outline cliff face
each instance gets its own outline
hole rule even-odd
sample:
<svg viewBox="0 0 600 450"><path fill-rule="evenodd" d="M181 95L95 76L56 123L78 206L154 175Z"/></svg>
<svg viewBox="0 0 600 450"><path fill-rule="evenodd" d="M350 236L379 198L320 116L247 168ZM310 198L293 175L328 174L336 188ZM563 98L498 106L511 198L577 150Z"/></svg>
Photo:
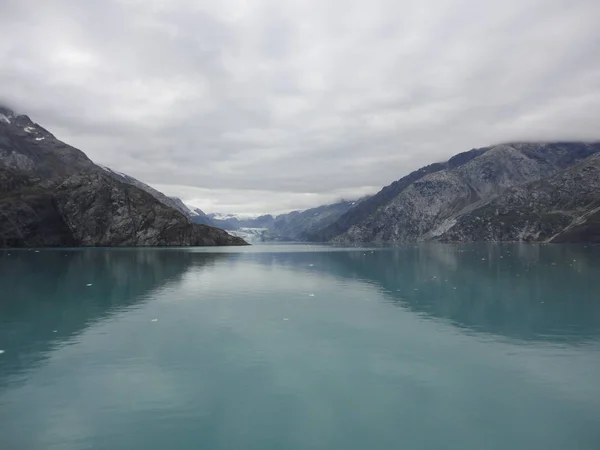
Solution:
<svg viewBox="0 0 600 450"><path fill-rule="evenodd" d="M208 245L245 245L244 241L216 228L191 223L187 217L132 183L123 182L92 162L84 153L59 141L52 135L25 116L20 116L5 108L0 108L0 247L87 246L185 246Z"/></svg>
<svg viewBox="0 0 600 450"><path fill-rule="evenodd" d="M457 218L455 224L440 236L440 240L465 242L478 241L538 241L561 242L600 242L600 153L587 158L580 163L553 176L521 186L509 189L491 201L472 211Z"/></svg>
<svg viewBox="0 0 600 450"><path fill-rule="evenodd" d="M333 238L333 242L410 242L422 240L518 240L523 239L512 234L492 239L493 231L483 234L475 231L474 214L509 189L546 179L571 167L575 174L583 170L578 162L600 151L600 144L568 143L540 144L516 143L475 150L454 158L443 164L446 168L427 173L422 176L411 175L413 179L403 185L394 197L380 204L377 209L365 218L349 227L347 231ZM574 188L564 180L556 182L556 189L569 192ZM567 217L562 217L562 225L568 226ZM533 184L532 193L542 185ZM543 239L543 233L534 239ZM467 225L472 227L461 231ZM489 224L493 230L495 225Z"/></svg>

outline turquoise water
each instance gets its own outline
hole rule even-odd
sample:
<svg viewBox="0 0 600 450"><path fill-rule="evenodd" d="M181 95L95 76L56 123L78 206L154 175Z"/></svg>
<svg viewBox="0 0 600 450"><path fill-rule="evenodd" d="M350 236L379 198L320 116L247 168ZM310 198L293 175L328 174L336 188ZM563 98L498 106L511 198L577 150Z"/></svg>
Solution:
<svg viewBox="0 0 600 450"><path fill-rule="evenodd" d="M51 250L0 251L0 422L0 450L141 449L423 449L598 450L600 446L600 247L570 246L485 245L463 246L427 245L388 249L338 249L315 246L271 245L239 249Z"/></svg>

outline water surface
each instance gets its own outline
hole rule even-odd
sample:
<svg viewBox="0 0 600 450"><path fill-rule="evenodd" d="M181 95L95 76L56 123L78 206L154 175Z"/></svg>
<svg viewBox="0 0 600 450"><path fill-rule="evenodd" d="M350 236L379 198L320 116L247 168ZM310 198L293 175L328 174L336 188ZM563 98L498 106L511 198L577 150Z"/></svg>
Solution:
<svg viewBox="0 0 600 450"><path fill-rule="evenodd" d="M456 449L599 450L600 438L600 247L511 245L423 245L389 249L347 249L302 245L272 245L247 248L207 249L34 250L0 251L0 360L0 450L143 449L393 449Z"/></svg>

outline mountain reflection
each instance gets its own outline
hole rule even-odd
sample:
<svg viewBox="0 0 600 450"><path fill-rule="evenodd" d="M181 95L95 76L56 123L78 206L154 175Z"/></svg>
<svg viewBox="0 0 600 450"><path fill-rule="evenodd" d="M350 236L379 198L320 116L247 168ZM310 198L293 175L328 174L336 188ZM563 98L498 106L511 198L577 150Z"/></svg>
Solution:
<svg viewBox="0 0 600 450"><path fill-rule="evenodd" d="M271 253L254 255L255 259L263 264L287 266L360 281L377 287L385 298L426 317L446 320L456 326L469 331L494 334L517 339L577 343L600 336L600 258L599 247L558 245L483 244L463 245L424 244L390 249L327 251L312 253Z"/></svg>
<svg viewBox="0 0 600 450"><path fill-rule="evenodd" d="M4 349L9 349L0 360L0 381L3 374L13 374L37 364L54 345L83 331L92 324L127 308L135 307L151 297L152 292L178 282L185 273L192 268L198 270L211 265L218 259L228 258L227 254L194 253L185 250L135 249L111 250L88 249L82 250L6 251L0 253L0 342Z"/></svg>

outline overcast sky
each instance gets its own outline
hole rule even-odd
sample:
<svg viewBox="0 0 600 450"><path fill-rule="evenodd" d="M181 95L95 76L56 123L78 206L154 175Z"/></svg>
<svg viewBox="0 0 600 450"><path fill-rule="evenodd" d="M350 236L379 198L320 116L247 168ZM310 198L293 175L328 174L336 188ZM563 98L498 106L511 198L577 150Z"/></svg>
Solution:
<svg viewBox="0 0 600 450"><path fill-rule="evenodd" d="M421 166L472 148L510 140L600 139L600 0L361 0L0 0L0 100L47 128L59 138L85 151L93 160L129 174L210 212L275 212L304 208L373 192Z"/></svg>

